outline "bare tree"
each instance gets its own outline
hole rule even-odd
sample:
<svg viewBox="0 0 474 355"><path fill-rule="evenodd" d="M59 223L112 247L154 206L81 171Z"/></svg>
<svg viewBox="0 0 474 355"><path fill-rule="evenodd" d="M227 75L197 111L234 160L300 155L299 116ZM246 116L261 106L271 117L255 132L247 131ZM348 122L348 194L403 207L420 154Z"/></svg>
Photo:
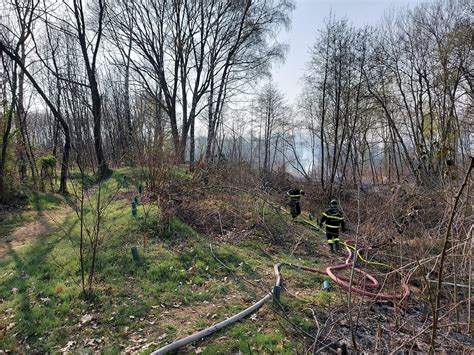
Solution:
<svg viewBox="0 0 474 355"><path fill-rule="evenodd" d="M263 128L263 163L262 167L264 175L268 176L271 172L271 168L272 142L277 145L279 136L275 137L275 133L283 127L288 111L283 96L272 82L268 82L262 89L258 96L256 104L256 111L257 119L260 121ZM276 146L272 150L276 152Z"/></svg>
<svg viewBox="0 0 474 355"><path fill-rule="evenodd" d="M22 27L22 32L16 45L12 47L11 44L7 43L3 37L0 41L0 52L3 53L13 61L29 80L31 84L44 101L46 105L51 111L56 119L62 124L65 136L60 183L60 193L67 193L67 186L66 184L68 171L70 143L69 134L69 128L60 112L47 95L45 90L29 71L23 58L19 52L21 45L32 33L33 22L37 17L36 10L39 4L39 1L28 1L24 6L18 7L19 10L22 15L24 27Z"/></svg>
<svg viewBox="0 0 474 355"><path fill-rule="evenodd" d="M99 170L99 176L103 178L109 175L110 171L104 154L102 140L102 102L99 87L97 68L97 61L104 29L104 21L106 4L104 0L98 0L92 4L96 6L96 15L97 27L93 30L92 35L89 35L89 29L87 25L84 4L82 0L73 0L73 5L72 9L75 21L75 26L87 75L92 105L92 113L94 125L93 131L94 133L94 144Z"/></svg>
<svg viewBox="0 0 474 355"><path fill-rule="evenodd" d="M183 0L174 2L142 0L134 3L118 2L120 10L128 16L115 16L117 25L120 30L119 38L131 38L134 53L138 59L133 59L133 67L150 93L155 93L158 86L163 99L157 101L165 112L170 121L172 139L176 156L179 161L184 161L188 139L190 134L190 160L195 161L194 128L196 118L207 108L208 116L208 142L205 157L210 158L212 146L224 103L228 95L229 85L243 79L252 70L263 69L272 59L281 55L281 46L267 46L268 33L280 24L288 22L287 13L292 7L291 1L282 0L250 2L189 1Z"/></svg>

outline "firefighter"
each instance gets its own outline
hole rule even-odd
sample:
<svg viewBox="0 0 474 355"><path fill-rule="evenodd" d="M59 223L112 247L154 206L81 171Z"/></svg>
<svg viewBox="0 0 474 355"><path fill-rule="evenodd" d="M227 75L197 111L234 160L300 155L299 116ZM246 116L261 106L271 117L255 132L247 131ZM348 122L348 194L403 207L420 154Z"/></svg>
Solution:
<svg viewBox="0 0 474 355"><path fill-rule="evenodd" d="M337 200L333 199L330 202L330 208L323 213L319 224L321 228L325 223L327 241L331 252L338 251L340 239L339 238L339 231L341 228L344 233L345 229L344 217L342 213L338 208L338 204Z"/></svg>
<svg viewBox="0 0 474 355"><path fill-rule="evenodd" d="M300 202L301 196L305 196L305 192L302 189L294 188L287 192L287 194L289 198L289 204L291 212L292 217L293 219L300 215L301 213L301 209Z"/></svg>

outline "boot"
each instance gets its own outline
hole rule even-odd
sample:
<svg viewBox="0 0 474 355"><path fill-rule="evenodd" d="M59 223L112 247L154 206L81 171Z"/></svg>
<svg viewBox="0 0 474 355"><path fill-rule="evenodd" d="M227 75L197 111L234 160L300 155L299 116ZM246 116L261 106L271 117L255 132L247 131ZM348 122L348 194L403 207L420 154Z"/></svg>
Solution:
<svg viewBox="0 0 474 355"><path fill-rule="evenodd" d="M334 253L334 245L333 244L329 244L330 246L330 252L333 253Z"/></svg>
<svg viewBox="0 0 474 355"><path fill-rule="evenodd" d="M291 211L292 220L293 218L294 220L297 216L298 215L293 212L295 211Z"/></svg>
<svg viewBox="0 0 474 355"><path fill-rule="evenodd" d="M340 250L339 243L337 240L335 243L335 248L336 252L339 252Z"/></svg>

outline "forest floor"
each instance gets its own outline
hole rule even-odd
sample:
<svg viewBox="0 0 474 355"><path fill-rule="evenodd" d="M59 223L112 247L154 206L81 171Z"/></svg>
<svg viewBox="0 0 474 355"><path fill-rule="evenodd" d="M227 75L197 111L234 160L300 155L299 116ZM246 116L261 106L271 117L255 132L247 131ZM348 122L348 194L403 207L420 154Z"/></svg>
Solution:
<svg viewBox="0 0 474 355"><path fill-rule="evenodd" d="M37 198L35 204L25 210L19 210L12 212L4 212L0 213L0 234L2 237L0 240L0 258L4 258L9 253L15 252L20 248L35 241L39 238L55 233L62 224L67 215L71 214L71 210L69 206L57 205L54 209L51 205L45 211L44 206L44 201L40 201L40 195L36 194Z"/></svg>
<svg viewBox="0 0 474 355"><path fill-rule="evenodd" d="M277 222L279 215L270 207L267 211L266 220L272 228L269 234L262 233L256 224L255 213L269 207L257 205L253 199L234 193L231 200L226 196L203 196L199 203L203 216L208 211L219 211L220 226L213 232L203 233L198 222L195 228L188 223L190 216L171 217L166 224L161 223L166 213L145 194L141 194L137 217L131 216L130 201L138 194L132 174L126 169L117 172L102 186L103 196L111 196L104 214L103 239L100 249L93 297L85 298L81 295L79 265L79 223L76 215L63 198L53 194L36 194L27 209L3 212L0 225L0 352L29 352L102 351L106 353L133 352L150 352L179 338L192 334L239 312L269 292L274 283L273 266L276 262L293 263L322 269L342 259L343 255L331 255L322 236L301 225L292 225L289 240L278 234L278 228L290 223L289 218ZM329 291L322 290L322 283L327 277L283 267L284 288L280 305L265 304L260 310L246 319L186 348L182 352L209 353L306 353L315 342L317 349L334 342L334 349L344 342L351 350L352 343L347 313L347 293L336 287ZM396 348L406 342L404 349L426 352L429 332L409 341L429 324L429 310L416 296L416 287L412 287L414 295L409 302L400 305L384 302L373 302L356 298L358 328L354 340L364 349L379 351ZM455 350L468 351L474 348L473 339L452 326L440 335L440 340L449 339ZM138 246L141 262L134 261L130 251L131 246ZM237 207L243 209L244 220L230 217ZM93 218L93 202L86 210L86 217ZM97 187L90 196L92 203L97 193Z"/></svg>

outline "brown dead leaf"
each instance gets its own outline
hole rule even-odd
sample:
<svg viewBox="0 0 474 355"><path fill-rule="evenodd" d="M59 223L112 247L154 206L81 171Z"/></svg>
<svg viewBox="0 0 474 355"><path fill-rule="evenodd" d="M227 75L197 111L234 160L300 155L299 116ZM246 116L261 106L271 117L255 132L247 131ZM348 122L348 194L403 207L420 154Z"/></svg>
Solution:
<svg viewBox="0 0 474 355"><path fill-rule="evenodd" d="M83 325L89 322L94 319L93 315L89 314L86 314L82 316L80 320L81 325Z"/></svg>
<svg viewBox="0 0 474 355"><path fill-rule="evenodd" d="M59 349L59 352L63 353L66 352L70 351L70 349L74 346L75 342L76 341L69 341L64 348Z"/></svg>

